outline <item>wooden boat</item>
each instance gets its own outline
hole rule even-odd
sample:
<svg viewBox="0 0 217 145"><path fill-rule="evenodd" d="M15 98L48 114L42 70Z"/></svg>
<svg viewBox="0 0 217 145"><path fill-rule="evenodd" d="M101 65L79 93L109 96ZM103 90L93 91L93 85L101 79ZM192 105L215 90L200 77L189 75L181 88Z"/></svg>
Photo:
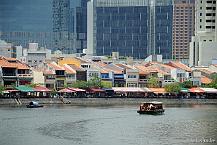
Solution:
<svg viewBox="0 0 217 145"><path fill-rule="evenodd" d="M162 102L145 102L141 103L141 104L138 111L137 112L137 113L142 114L148 114L155 115L159 115L164 113L163 104Z"/></svg>
<svg viewBox="0 0 217 145"><path fill-rule="evenodd" d="M27 105L25 106L28 108L39 108L44 106L42 104L41 106L38 102L32 101Z"/></svg>

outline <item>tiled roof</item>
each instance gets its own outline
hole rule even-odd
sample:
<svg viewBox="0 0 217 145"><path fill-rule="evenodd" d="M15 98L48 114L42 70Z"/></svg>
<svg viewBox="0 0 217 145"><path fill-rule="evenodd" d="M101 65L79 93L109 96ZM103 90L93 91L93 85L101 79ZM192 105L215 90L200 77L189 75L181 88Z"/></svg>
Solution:
<svg viewBox="0 0 217 145"><path fill-rule="evenodd" d="M103 73L109 73L109 70L105 69L101 69L100 72Z"/></svg>
<svg viewBox="0 0 217 145"><path fill-rule="evenodd" d="M109 64L103 67L106 68L106 69L111 71L115 73L116 74L123 74L123 68L120 67L114 64Z"/></svg>
<svg viewBox="0 0 217 145"><path fill-rule="evenodd" d="M172 61L167 64L173 67L182 69L186 71L191 72L192 71L191 68L184 64L178 61Z"/></svg>
<svg viewBox="0 0 217 145"><path fill-rule="evenodd" d="M73 68L68 65L64 64L66 65L63 65L64 69L65 69L66 73L71 74L75 74L76 72Z"/></svg>
<svg viewBox="0 0 217 145"><path fill-rule="evenodd" d="M146 74L155 73L159 73L165 75L169 75L169 73L160 69L158 66L150 66L146 67L142 65L136 65L138 66L134 66L138 69L139 69L139 74Z"/></svg>
<svg viewBox="0 0 217 145"><path fill-rule="evenodd" d="M22 69L30 69L28 65L25 64L14 58L10 58L0 57L0 66L3 67L13 68Z"/></svg>
<svg viewBox="0 0 217 145"><path fill-rule="evenodd" d="M211 75L213 72L214 74L214 72L204 68L202 69L195 69L206 74Z"/></svg>
<svg viewBox="0 0 217 145"><path fill-rule="evenodd" d="M65 69L54 62L50 62L52 63L48 63L47 65L55 70L65 70Z"/></svg>
<svg viewBox="0 0 217 145"><path fill-rule="evenodd" d="M55 72L50 70L45 70L42 72L46 75L55 75Z"/></svg>
<svg viewBox="0 0 217 145"><path fill-rule="evenodd" d="M118 66L124 69L132 69L132 67L128 65L122 64L115 64Z"/></svg>
<svg viewBox="0 0 217 145"><path fill-rule="evenodd" d="M78 71L84 71L84 69L80 67L74 66L76 65L69 64L69 65L73 70Z"/></svg>
<svg viewBox="0 0 217 145"><path fill-rule="evenodd" d="M207 77L203 76L201 78L201 83L206 84L208 84L212 82L212 80Z"/></svg>
<svg viewBox="0 0 217 145"><path fill-rule="evenodd" d="M82 63L88 63L88 61L81 59L83 58L76 57L74 58L78 60Z"/></svg>

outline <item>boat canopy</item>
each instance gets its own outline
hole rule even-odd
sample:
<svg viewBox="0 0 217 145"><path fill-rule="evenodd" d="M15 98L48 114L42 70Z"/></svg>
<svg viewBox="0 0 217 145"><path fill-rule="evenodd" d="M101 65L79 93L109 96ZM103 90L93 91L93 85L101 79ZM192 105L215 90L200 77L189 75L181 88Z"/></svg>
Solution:
<svg viewBox="0 0 217 145"><path fill-rule="evenodd" d="M159 104L163 104L163 102L153 101L151 102L142 102L142 104L157 104L155 105Z"/></svg>
<svg viewBox="0 0 217 145"><path fill-rule="evenodd" d="M38 105L39 103L35 101L32 101L28 104L33 105Z"/></svg>

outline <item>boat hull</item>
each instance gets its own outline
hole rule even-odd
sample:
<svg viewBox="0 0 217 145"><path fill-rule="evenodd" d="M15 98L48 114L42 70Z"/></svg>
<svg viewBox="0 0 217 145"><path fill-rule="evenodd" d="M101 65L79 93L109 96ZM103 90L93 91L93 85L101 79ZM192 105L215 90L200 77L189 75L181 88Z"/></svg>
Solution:
<svg viewBox="0 0 217 145"><path fill-rule="evenodd" d="M27 108L39 108L43 107L43 105L26 105Z"/></svg>
<svg viewBox="0 0 217 145"><path fill-rule="evenodd" d="M143 110L138 110L137 113L141 114L145 114L156 115L160 115L164 113L164 110L162 109L160 110L149 110L141 111Z"/></svg>

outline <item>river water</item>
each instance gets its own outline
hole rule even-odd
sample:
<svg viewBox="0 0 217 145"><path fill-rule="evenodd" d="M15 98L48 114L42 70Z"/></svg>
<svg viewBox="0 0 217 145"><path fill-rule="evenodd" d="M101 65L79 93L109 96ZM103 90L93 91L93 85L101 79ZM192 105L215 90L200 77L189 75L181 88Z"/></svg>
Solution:
<svg viewBox="0 0 217 145"><path fill-rule="evenodd" d="M164 115L155 116L151 115L140 115L136 113L137 106L115 106L99 107L53 106L48 106L43 108L31 109L23 107L0 107L0 145L160 145L191 145L206 144L217 145L217 105L193 105L195 106L187 107L165 107L166 110Z"/></svg>

